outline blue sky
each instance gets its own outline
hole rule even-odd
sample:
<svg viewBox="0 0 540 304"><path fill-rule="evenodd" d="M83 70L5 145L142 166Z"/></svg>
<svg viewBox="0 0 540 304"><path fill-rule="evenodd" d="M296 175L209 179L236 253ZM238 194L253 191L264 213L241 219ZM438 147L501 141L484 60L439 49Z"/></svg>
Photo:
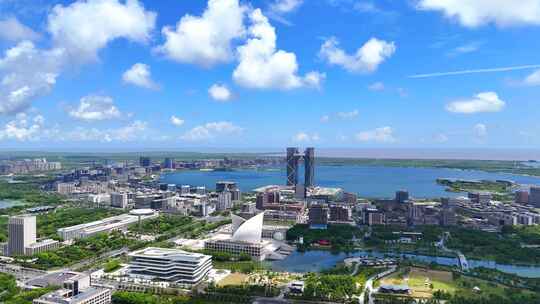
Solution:
<svg viewBox="0 0 540 304"><path fill-rule="evenodd" d="M538 148L540 141L540 100L540 0L509 1L503 0L396 0L366 1L362 0L176 1L109 0L61 1L0 0L0 147L8 149L96 149L267 148L291 145L341 148L387 147L472 148Z"/></svg>

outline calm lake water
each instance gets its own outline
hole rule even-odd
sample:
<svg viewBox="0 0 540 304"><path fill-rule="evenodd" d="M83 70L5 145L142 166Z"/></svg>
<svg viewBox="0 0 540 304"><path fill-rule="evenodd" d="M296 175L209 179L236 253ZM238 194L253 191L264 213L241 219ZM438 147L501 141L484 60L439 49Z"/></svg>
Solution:
<svg viewBox="0 0 540 304"><path fill-rule="evenodd" d="M345 258L355 256L368 256L381 258L387 256L398 256L423 262L430 263L434 262L441 265L454 266L458 266L458 258L438 257L409 254L391 254L374 251L360 251L348 254L343 253L335 254L328 251L316 251L298 252L294 252L285 259L280 261L273 261L271 268L277 271L300 272L300 273L309 272L316 272L334 267L337 263L342 262ZM471 268L482 267L499 270L504 272L516 274L523 277L540 278L540 267L522 266L508 265L498 264L492 261L474 260L467 259Z"/></svg>
<svg viewBox="0 0 540 304"><path fill-rule="evenodd" d="M20 204L20 202L12 200L0 200L0 209L8 208L16 205Z"/></svg>
<svg viewBox="0 0 540 304"><path fill-rule="evenodd" d="M415 168L368 166L317 166L315 172L315 180L317 185L327 187L339 187L351 192L357 193L363 197L393 197L396 190L407 189L413 197L421 198L428 197L454 196L459 194L446 192L444 187L436 184L436 178L481 179L488 179L493 180L500 179L511 180L521 184L540 184L540 178L502 173L494 173L472 170L464 170L437 168ZM162 182L174 184L184 184L196 186L205 186L210 189L214 189L217 181L224 180L237 181L242 191L250 191L261 186L273 184L285 184L286 178L286 173L284 169L272 170L266 170L206 171L181 171L165 174L160 177ZM301 171L300 176L304 176Z"/></svg>

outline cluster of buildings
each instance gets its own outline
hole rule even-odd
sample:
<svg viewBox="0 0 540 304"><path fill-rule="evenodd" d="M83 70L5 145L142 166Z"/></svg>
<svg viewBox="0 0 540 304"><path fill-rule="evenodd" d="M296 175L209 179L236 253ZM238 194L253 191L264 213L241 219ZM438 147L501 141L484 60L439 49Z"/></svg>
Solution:
<svg viewBox="0 0 540 304"><path fill-rule="evenodd" d="M91 279L89 275L84 273L68 271L63 271L46 274L25 282L25 287L29 289L42 288L53 286L62 287L33 300L33 304L111 304L111 289L93 286L91 284Z"/></svg>
<svg viewBox="0 0 540 304"><path fill-rule="evenodd" d="M24 174L33 172L54 171L61 170L62 166L60 162L49 162L44 158L37 158L35 159L13 160L14 161L7 160L0 162L0 175L15 174Z"/></svg>

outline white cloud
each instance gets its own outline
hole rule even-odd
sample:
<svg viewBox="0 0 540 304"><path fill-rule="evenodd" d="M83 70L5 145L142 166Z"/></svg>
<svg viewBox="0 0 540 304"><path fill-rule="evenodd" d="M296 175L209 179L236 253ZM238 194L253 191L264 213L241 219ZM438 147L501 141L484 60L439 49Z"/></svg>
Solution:
<svg viewBox="0 0 540 304"><path fill-rule="evenodd" d="M442 133L438 133L440 134L436 134L434 137L435 142L440 143L444 143L448 141L449 139L447 135Z"/></svg>
<svg viewBox="0 0 540 304"><path fill-rule="evenodd" d="M539 69L530 74L525 78L523 82L525 85L534 86L539 86L540 84L540 69Z"/></svg>
<svg viewBox="0 0 540 304"><path fill-rule="evenodd" d="M276 37L275 28L270 24L268 20L262 13L260 9L255 9L250 13L249 18L252 23L248 30L249 34L249 38L245 44L237 48L239 63L233 73L233 79L240 85L248 88L265 89L275 88L285 90L297 88L305 86L318 87L326 75L316 72L310 72L303 77L297 76L298 68L298 64L294 53L276 49Z"/></svg>
<svg viewBox="0 0 540 304"><path fill-rule="evenodd" d="M344 120L356 118L359 114L359 112L356 108L355 110L348 112L338 112L337 115L340 119L344 119Z"/></svg>
<svg viewBox="0 0 540 304"><path fill-rule="evenodd" d="M303 0L276 0L270 5L270 9L274 12L279 14L288 13L293 11L297 9L303 4Z"/></svg>
<svg viewBox="0 0 540 304"><path fill-rule="evenodd" d="M319 141L320 139L319 135L317 133L309 134L305 132L299 132L293 136L292 140L293 142L304 143L309 143Z"/></svg>
<svg viewBox="0 0 540 304"><path fill-rule="evenodd" d="M486 125L481 123L477 123L473 128L474 132L476 137L481 138L482 138L486 137L488 133Z"/></svg>
<svg viewBox="0 0 540 304"><path fill-rule="evenodd" d="M456 47L448 52L447 55L452 56L456 56L461 54L465 54L475 52L479 50L482 44L481 42L472 42Z"/></svg>
<svg viewBox="0 0 540 304"><path fill-rule="evenodd" d="M368 87L369 90L374 91L383 91L385 88L384 84L381 82L377 82L370 84Z"/></svg>
<svg viewBox="0 0 540 304"><path fill-rule="evenodd" d="M147 123L142 121L137 120L127 125L119 128L114 128L102 130L95 128L78 127L71 131L58 135L57 139L64 141L86 141L109 142L117 141L122 142L130 142L145 139L144 133L147 129Z"/></svg>
<svg viewBox="0 0 540 304"><path fill-rule="evenodd" d="M23 111L29 107L32 101L50 92L54 86L59 75L66 66L71 67L97 59L97 52L109 42L117 38L126 38L133 41L146 42L149 38L155 22L155 13L145 11L137 0L128 0L124 3L114 0L89 0L75 2L68 6L56 5L49 14L47 27L53 39L52 48L48 49L37 49L30 40L24 40L5 52L4 58L0 58L0 114L14 114Z"/></svg>
<svg viewBox="0 0 540 304"><path fill-rule="evenodd" d="M178 127L182 126L185 122L184 120L180 118L173 115L172 117L171 115L170 121L172 124Z"/></svg>
<svg viewBox="0 0 540 304"><path fill-rule="evenodd" d="M324 115L320 118L320 122L322 123L326 123L329 122L330 118L329 115Z"/></svg>
<svg viewBox="0 0 540 304"><path fill-rule="evenodd" d="M25 113L19 113L14 120L7 122L3 129L0 129L0 140L4 140L29 141L38 140L42 134L43 130L44 119L42 115L37 115L32 118L28 117Z"/></svg>
<svg viewBox="0 0 540 304"><path fill-rule="evenodd" d="M241 133L243 130L242 128L237 126L230 122L224 121L218 122L210 122L203 125L197 126L183 134L180 138L186 141L203 141L213 139L219 136L222 136Z"/></svg>
<svg viewBox="0 0 540 304"><path fill-rule="evenodd" d="M142 63L136 63L128 70L123 73L122 78L124 82L148 89L158 89L159 85L152 80L151 75L150 66Z"/></svg>
<svg viewBox="0 0 540 304"><path fill-rule="evenodd" d="M32 30L32 29L19 22L17 18L13 17L9 17L0 21L0 39L11 41L36 40L40 38L40 35Z"/></svg>
<svg viewBox="0 0 540 304"><path fill-rule="evenodd" d="M148 41L155 26L156 13L147 11L138 0L128 0L123 3L118 0L89 0L85 1L78 1L66 6L59 4L54 7L48 17L48 30L52 36L56 46L65 48L74 59L85 61L97 60L97 52L104 47L111 41L118 38L125 38L132 41L144 43Z"/></svg>
<svg viewBox="0 0 540 304"><path fill-rule="evenodd" d="M395 53L396 47L394 42L389 42L375 38L369 40L352 55L347 54L343 49L339 48L339 42L335 37L331 37L324 42L320 49L319 56L330 64L340 66L350 72L370 73L375 71L378 67L381 64Z"/></svg>
<svg viewBox="0 0 540 304"><path fill-rule="evenodd" d="M115 105L112 98L107 96L90 95L81 98L78 107L69 109L68 114L72 117L76 119L89 122L92 121L98 121L115 119L120 117L121 113Z"/></svg>
<svg viewBox="0 0 540 304"><path fill-rule="evenodd" d="M388 126L384 126L386 127L377 128L373 130L365 131L356 134L355 137L358 141L365 142L374 141L372 142L387 143L391 143L396 141L396 140L393 134L393 129Z"/></svg>
<svg viewBox="0 0 540 304"><path fill-rule="evenodd" d="M233 40L240 38L244 35L245 29L243 23L244 15L246 8L240 5L239 0L208 0L208 6L201 17L187 15L183 16L174 29L167 26L162 29L162 33L166 40L164 44L154 49L158 52L173 60L184 63L192 63L207 67L213 66L218 63L227 62L231 60L233 56L231 44Z"/></svg>
<svg viewBox="0 0 540 304"><path fill-rule="evenodd" d="M228 101L232 98L232 93L226 85L214 84L209 88L208 92L211 98L212 98L217 101L225 102Z"/></svg>
<svg viewBox="0 0 540 304"><path fill-rule="evenodd" d="M475 95L473 98L469 99L453 101L446 105L446 110L450 112L457 113L470 114L484 112L498 112L502 110L506 104L505 101L501 100L495 92L483 92Z"/></svg>
<svg viewBox="0 0 540 304"><path fill-rule="evenodd" d="M476 27L493 22L499 26L522 25L530 24L535 25L540 25L540 1L536 0L521 0L517 1L499 0L419 0L417 7L418 9L425 10L439 11L449 18L455 19L462 25L468 27Z"/></svg>
<svg viewBox="0 0 540 304"><path fill-rule="evenodd" d="M19 43L15 46L5 51L4 57L0 58L0 114L14 114L23 111L29 107L33 99L45 95L53 88L63 63L64 53L59 49L45 50L47 51L37 49L32 42L26 40Z"/></svg>

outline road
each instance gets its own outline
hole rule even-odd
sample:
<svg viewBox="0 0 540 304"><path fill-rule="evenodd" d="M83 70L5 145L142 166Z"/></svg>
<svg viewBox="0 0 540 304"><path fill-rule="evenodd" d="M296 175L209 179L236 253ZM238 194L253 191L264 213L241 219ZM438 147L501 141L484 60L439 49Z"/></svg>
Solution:
<svg viewBox="0 0 540 304"><path fill-rule="evenodd" d="M44 271L35 269L20 267L22 266L0 264L0 272L13 275L17 280L21 281L25 281L45 274L48 272Z"/></svg>
<svg viewBox="0 0 540 304"><path fill-rule="evenodd" d="M397 270L397 266L392 266L391 268L381 273L375 275L369 278L368 279L365 284L364 289L361 294L359 298L359 304L364 304L365 302L365 298L367 292L368 298L369 296L368 304L374 304L374 300L373 293L374 292L373 283L376 279L380 279L396 271Z"/></svg>
<svg viewBox="0 0 540 304"><path fill-rule="evenodd" d="M465 256L462 252L458 250L454 250L450 249L445 246L445 241L450 237L450 233L449 232L445 232L441 238L440 242L440 246L443 251L445 251L450 252L454 254L458 257L459 265L463 272L464 271L468 271L469 267L468 262Z"/></svg>

